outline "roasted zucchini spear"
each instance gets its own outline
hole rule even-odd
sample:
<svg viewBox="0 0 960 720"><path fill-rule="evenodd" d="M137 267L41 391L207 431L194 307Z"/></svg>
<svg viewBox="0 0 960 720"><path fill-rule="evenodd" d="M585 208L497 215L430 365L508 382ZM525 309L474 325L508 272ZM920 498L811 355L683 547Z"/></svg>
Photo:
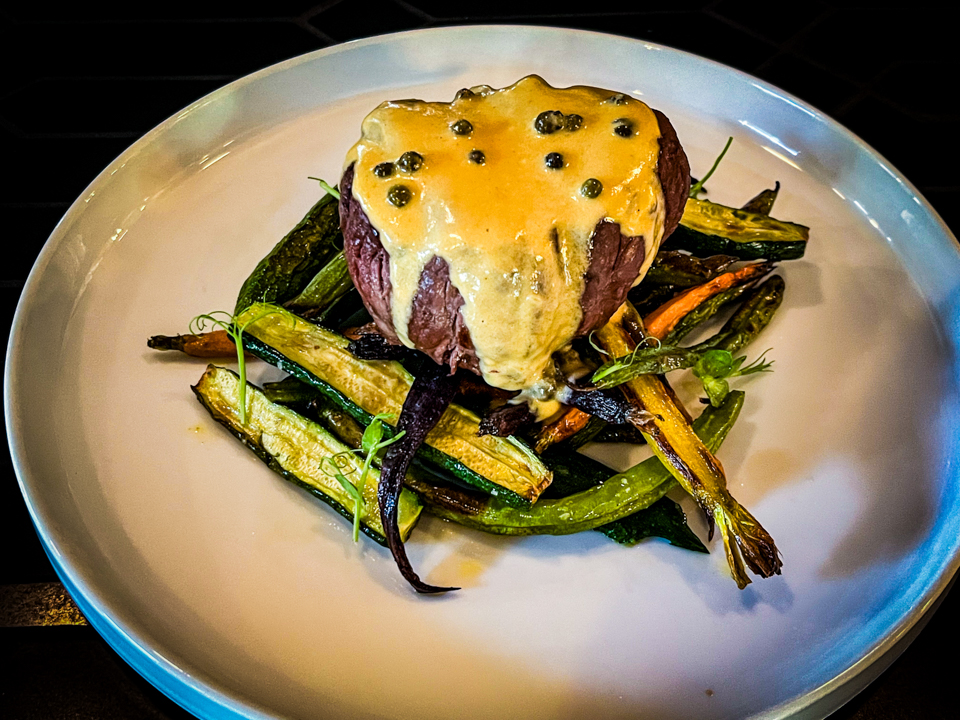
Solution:
<svg viewBox="0 0 960 720"><path fill-rule="evenodd" d="M215 419L224 426L278 474L322 500L346 518L354 519L354 499L325 467L335 456L341 473L352 481L359 479L362 462L351 449L319 425L301 416L289 408L270 402L258 387L248 384L246 392L247 411L245 421L240 420L239 377L232 370L210 365L193 389L199 400ZM361 492L364 501L360 517L361 531L382 545L386 545L377 499L379 472L371 467ZM402 537L406 539L417 522L421 509L417 495L405 490L398 501L398 524Z"/></svg>
<svg viewBox="0 0 960 720"><path fill-rule="evenodd" d="M309 322L279 307L274 307L272 312L249 324L243 335L245 349L318 389L365 426L375 414L383 414L397 418L413 380L412 376L400 363L393 361L367 361L356 358L347 349L349 341L338 334ZM478 436L479 419L473 412L452 403L418 452L419 457L442 468L467 483L511 502L525 505L535 501L553 476L535 453L519 440L511 437ZM240 325L264 311L264 305L253 305L236 319Z"/></svg>
<svg viewBox="0 0 960 720"><path fill-rule="evenodd" d="M721 254L735 256L741 259L752 259L787 260L803 256L809 236L809 228L798 224L777 220L767 215L729 207L705 200L688 198L679 226L664 244L664 248L686 250L701 256Z"/></svg>

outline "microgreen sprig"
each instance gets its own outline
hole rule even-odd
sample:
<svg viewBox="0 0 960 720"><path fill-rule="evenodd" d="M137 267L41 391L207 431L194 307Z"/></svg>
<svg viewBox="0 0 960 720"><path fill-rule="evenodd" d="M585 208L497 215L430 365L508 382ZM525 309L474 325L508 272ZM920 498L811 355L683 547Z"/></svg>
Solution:
<svg viewBox="0 0 960 720"><path fill-rule="evenodd" d="M713 406L718 407L729 392L728 379L755 373L771 371L772 361L767 362L763 359L767 351L751 364L743 366L746 356L734 358L729 351L716 349L700 350L659 344L655 347L646 347L639 345L630 353L622 357L611 359L595 371L590 379L597 389L607 389L615 387L644 374L664 374L677 369L693 368L694 375L700 379Z"/></svg>
<svg viewBox="0 0 960 720"><path fill-rule="evenodd" d="M339 200L341 196L339 190L335 187L328 184L327 182L320 178L309 176L308 175L308 179L314 180L318 182L321 188L327 193Z"/></svg>
<svg viewBox="0 0 960 720"><path fill-rule="evenodd" d="M333 456L324 458L321 464L321 468L325 474L335 478L354 502L353 535L354 543L359 541L360 519L365 506L361 489L362 483L355 484L346 478L343 471L354 472L354 467L349 467L346 457L352 455L353 451L344 451ZM328 470L323 464L328 464L333 470Z"/></svg>
<svg viewBox="0 0 960 720"><path fill-rule="evenodd" d="M732 143L733 138L731 135L728 139L723 149L711 168L706 174L705 176L692 186L689 195L690 198L696 199L698 195L702 192L706 182L717 168Z"/></svg>
<svg viewBox="0 0 960 720"><path fill-rule="evenodd" d="M321 462L321 468L325 474L335 478L354 501L353 542L359 541L360 521L365 506L363 495L370 469L374 459L380 451L399 440L406 432L402 431L390 438L383 441L383 421L393 419L393 415L385 413L375 415L363 434L360 448L343 452L325 459L333 468L329 471ZM354 468L347 469L347 463L344 457L353 454L363 454L363 460L359 477L356 484L347 479L343 471L353 472Z"/></svg>
<svg viewBox="0 0 960 720"><path fill-rule="evenodd" d="M719 407L729 392L729 379L760 372L771 372L772 361L764 361L767 350L756 360L748 365L741 367L746 358L745 356L736 358L727 350L712 349L704 352L693 368L694 375L700 379L712 406Z"/></svg>
<svg viewBox="0 0 960 720"><path fill-rule="evenodd" d="M189 330L193 333L202 333L209 327L215 326L225 331L233 341L237 350L239 388L240 422L246 423L247 406L246 401L246 365L241 333L251 324L270 314L280 311L278 307L266 304L258 313L245 321L242 326L237 324L236 316L224 311L214 311L194 317L189 324Z"/></svg>
<svg viewBox="0 0 960 720"><path fill-rule="evenodd" d="M681 367L670 357L678 352L685 352L680 348L662 345L659 338L647 336L642 343L636 345L632 352L619 358L611 358L595 371L590 380L600 388L614 387L641 374L660 373ZM600 352L609 357L608 353L594 346Z"/></svg>

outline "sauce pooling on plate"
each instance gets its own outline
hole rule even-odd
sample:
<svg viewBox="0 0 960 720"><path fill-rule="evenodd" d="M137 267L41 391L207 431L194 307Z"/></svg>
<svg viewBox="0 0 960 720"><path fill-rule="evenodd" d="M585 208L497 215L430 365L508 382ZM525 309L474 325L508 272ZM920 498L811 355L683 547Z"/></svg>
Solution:
<svg viewBox="0 0 960 720"><path fill-rule="evenodd" d="M462 317L471 337L484 379L494 387L526 391L531 399L552 377L552 355L574 339L582 316L580 302L591 253L591 239L600 220L618 223L624 236L644 238L646 254L638 278L647 271L663 235L664 198L657 172L660 130L652 109L633 97L583 85L559 90L533 75L498 91L485 86L463 91L450 103L407 100L383 103L364 119L361 138L348 154L344 167L354 166L353 197L360 202L390 258L393 328L403 344L413 347L407 331L423 268L436 256L448 262L450 281L463 296Z"/></svg>

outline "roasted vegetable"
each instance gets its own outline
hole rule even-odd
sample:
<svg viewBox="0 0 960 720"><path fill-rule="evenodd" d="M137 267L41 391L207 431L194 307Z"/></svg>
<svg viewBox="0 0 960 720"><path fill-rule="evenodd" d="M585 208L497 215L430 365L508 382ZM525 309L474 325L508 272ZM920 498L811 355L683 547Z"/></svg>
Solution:
<svg viewBox="0 0 960 720"><path fill-rule="evenodd" d="M147 343L150 348L163 351L173 350L182 352L190 356L210 359L217 358L227 359L236 356L236 345L225 330L215 330L196 334L179 334L175 336L156 335L149 338Z"/></svg>
<svg viewBox="0 0 960 720"><path fill-rule="evenodd" d="M405 476L415 453L446 411L457 390L456 379L443 367L429 362L415 379L406 396L397 422L398 440L388 449L381 466L381 479L377 494L380 512L389 548L402 575L417 592L427 594L440 593L460 589L455 587L434 586L422 581L412 567L406 554L398 523L399 502L402 495Z"/></svg>
<svg viewBox="0 0 960 720"><path fill-rule="evenodd" d="M721 349L734 353L741 349L755 338L762 329L766 327L781 304L784 296L785 283L781 276L773 275L753 290L741 306L714 336L694 346L696 350Z"/></svg>
<svg viewBox="0 0 960 720"><path fill-rule="evenodd" d="M656 537L667 540L671 545L696 552L709 553L708 549L688 525L686 515L680 505L668 497L663 497L648 507L619 520L596 529L620 545L632 546L647 538Z"/></svg>
<svg viewBox="0 0 960 720"><path fill-rule="evenodd" d="M642 282L628 292L628 298L642 316L651 312L685 290L686 286L670 284L658 284Z"/></svg>
<svg viewBox="0 0 960 720"><path fill-rule="evenodd" d="M484 414L480 421L478 432L481 435L493 435L501 437L520 434L536 422L536 417L530 411L525 403L519 404L507 404L496 407Z"/></svg>
<svg viewBox="0 0 960 720"><path fill-rule="evenodd" d="M634 426L627 424L620 425L606 424L589 441L602 444L607 443L644 444L647 442L641 432Z"/></svg>
<svg viewBox="0 0 960 720"><path fill-rule="evenodd" d="M665 497L627 516L599 526L593 529L621 544L632 545L647 537L661 537L676 546L706 553L707 549L686 523L686 517L681 508L673 501ZM603 484L618 474L603 464L587 456L564 447L554 446L543 455L544 460L554 473L554 481L545 492L541 501L565 498Z"/></svg>
<svg viewBox="0 0 960 720"><path fill-rule="evenodd" d="M781 277L775 275L749 291L747 299L716 334L698 344L685 348L667 343L675 342L693 327L715 313L727 293L740 294L740 288L736 287L711 298L699 308L690 313L666 336L664 344L656 347L636 348L630 354L610 361L599 368L593 375L593 381L598 388L612 388L642 374L662 374L672 370L696 367L711 350L722 350L730 354L737 352L756 337L769 323L782 301L785 284ZM737 369L745 358L738 358ZM753 373L767 368L752 369ZM734 358L724 361L732 364ZM738 370L738 374L747 374ZM693 323L687 324L689 318Z"/></svg>
<svg viewBox="0 0 960 720"><path fill-rule="evenodd" d="M743 205L741 209L751 212L763 215L770 215L774 204L780 189L780 183L777 181L774 188L764 190L753 198Z"/></svg>
<svg viewBox="0 0 960 720"><path fill-rule="evenodd" d="M742 259L752 259L785 260L798 258L803 255L809 235L809 228L798 224L780 221L763 214L728 207L705 200L690 198L687 202L680 224L674 233L664 243L664 248L686 250L701 256L719 254L732 255Z"/></svg>
<svg viewBox="0 0 960 720"><path fill-rule="evenodd" d="M674 370L694 367L704 350L720 346L728 336L741 332L742 347L765 327L779 303L772 302L770 289L752 295L753 300L743 312L738 312L736 325L732 320L709 342L689 349L677 347L676 342L696 326L713 316L722 306L734 301L750 291L749 283L765 274L772 266L768 263L756 263L737 270L718 275L705 284L692 288L677 296L653 313L645 330L647 337L663 340L662 346L637 349L630 355L607 362L592 377L598 388L612 388L639 374L663 374ZM537 433L536 450L542 453L547 447L576 435L586 428L590 418L587 412L571 406ZM782 281L778 278L780 293L782 299ZM769 298L765 304L758 298Z"/></svg>
<svg viewBox="0 0 960 720"><path fill-rule="evenodd" d="M576 408L570 407L564 409L562 413L555 419L548 423L543 425L536 437L535 448L537 452L542 453L554 444L561 442L578 434L586 429L591 419L591 415Z"/></svg>
<svg viewBox="0 0 960 720"><path fill-rule="evenodd" d="M690 288L666 303L644 318L644 326L648 335L657 338L663 338L687 315L708 299L730 288L761 278L773 268L771 263L762 262L747 265L736 270L724 273L703 284Z"/></svg>
<svg viewBox="0 0 960 720"><path fill-rule="evenodd" d="M601 527L652 505L676 485L661 459L651 458L624 472L614 475L601 484L561 499L542 499L534 506L527 508L511 507L495 498L473 504L467 509L456 511L425 495L423 500L431 512L445 519L486 532L505 535L568 534ZM726 401L719 409L707 408L693 426L708 450L714 451L720 446L736 419L742 406L743 393L731 392Z"/></svg>
<svg viewBox="0 0 960 720"><path fill-rule="evenodd" d="M630 400L653 416L656 429L653 433L644 431L647 442L684 489L694 497L712 522L719 526L731 572L739 587L744 588L750 581L745 571L744 563L755 573L763 577L779 574L782 562L773 540L752 515L735 500L726 488L726 481L721 464L697 436L684 416L655 375L640 375L619 386ZM627 302L610 322L596 334L597 341L612 356L623 357L631 353L642 338L635 337L633 332L643 326Z"/></svg>
<svg viewBox="0 0 960 720"><path fill-rule="evenodd" d="M737 285L705 299L700 304L678 320L668 332L660 338L664 345L678 345L683 338L696 328L712 318L725 307L740 300L746 295L752 292L752 286L748 284Z"/></svg>
<svg viewBox="0 0 960 720"><path fill-rule="evenodd" d="M283 303L298 295L318 272L343 247L336 198L326 193L311 209L307 214L272 250L257 266L241 287L234 312L236 316L255 302Z"/></svg>
<svg viewBox="0 0 960 720"><path fill-rule="evenodd" d="M398 417L404 399L413 381L412 375L396 361L363 361L352 356L347 349L349 341L345 338L278 308L249 325L244 334L244 343L247 350L317 388L365 426L376 413ZM444 469L467 483L522 505L534 501L551 481L551 474L532 450L516 439L491 436L478 437L479 417L464 408L451 404L418 453L419 457ZM262 306L254 305L237 319L242 322L249 316L262 312Z"/></svg>
<svg viewBox="0 0 960 720"><path fill-rule="evenodd" d="M725 255L716 255L704 258L676 251L665 250L658 253L641 283L649 285L668 285L680 288L700 285L716 277L737 261L737 257Z"/></svg>
<svg viewBox="0 0 960 720"><path fill-rule="evenodd" d="M316 398L319 394L318 390L292 376L288 376L281 381L263 383L262 391L269 401L279 404L288 405L306 405Z"/></svg>
<svg viewBox="0 0 960 720"><path fill-rule="evenodd" d="M350 291L353 287L347 268L347 263L341 250L331 258L316 274L303 290L295 297L283 303L285 307L298 314L306 317L315 318L322 321L335 304Z"/></svg>
<svg viewBox="0 0 960 720"><path fill-rule="evenodd" d="M328 504L346 518L354 518L354 499L325 467L333 458L343 474L359 477L362 463L351 449L321 427L283 406L269 402L258 388L248 383L246 392L247 416L244 422L240 418L239 377L230 370L210 365L193 390L200 401L213 417L252 450L272 469L289 481L303 488ZM377 499L379 472L372 469L365 487L360 488L364 501L360 516L362 531L380 544L387 545ZM422 508L415 494L406 490L396 502L397 526L400 536L406 540L417 521Z"/></svg>

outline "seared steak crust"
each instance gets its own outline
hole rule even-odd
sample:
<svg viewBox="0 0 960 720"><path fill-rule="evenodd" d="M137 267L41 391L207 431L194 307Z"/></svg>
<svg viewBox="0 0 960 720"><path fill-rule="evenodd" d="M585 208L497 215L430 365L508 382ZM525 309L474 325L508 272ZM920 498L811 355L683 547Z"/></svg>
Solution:
<svg viewBox="0 0 960 720"><path fill-rule="evenodd" d="M479 374L479 362L460 310L464 302L459 290L450 283L448 263L441 258L435 257L427 263L422 272L407 331L408 336L415 346L439 364L449 366L452 374L459 366ZM360 204L352 197L353 166L345 171L341 181L340 215L349 272L381 334L391 342L399 343L392 319L392 288L390 280L390 258Z"/></svg>
<svg viewBox="0 0 960 720"><path fill-rule="evenodd" d="M439 364L449 365L452 374L459 366L480 374L479 364L469 332L464 322L461 311L464 301L458 289L450 283L449 266L446 260L435 256L427 263L422 272L408 327L408 336L415 346Z"/></svg>
<svg viewBox="0 0 960 720"><path fill-rule="evenodd" d="M645 240L643 236L629 237L620 233L620 225L603 219L597 225L591 240L590 261L584 280L584 287L580 302L583 317L577 331L578 337L602 326L624 301L637 276L645 258Z"/></svg>
<svg viewBox="0 0 960 720"><path fill-rule="evenodd" d="M354 169L352 165L344 173L341 180L339 208L341 228L344 239L344 251L349 273L363 301L381 334L393 343L400 343L392 323L392 287L390 277L390 257L380 242L378 231L373 227L361 205L352 196Z"/></svg>
<svg viewBox="0 0 960 720"><path fill-rule="evenodd" d="M665 203L664 233L661 242L671 235L679 224L682 217L690 190L690 171L688 159L680 143L674 128L665 115L657 110L653 110L658 122L660 131L658 163L658 171Z"/></svg>
<svg viewBox="0 0 960 720"><path fill-rule="evenodd" d="M479 362L461 312L465 300L450 282L449 267L443 258L435 257L424 266L407 331L413 344L439 364L449 366L452 373L460 366L479 373ZM390 278L390 258L359 202L352 195L354 169L351 164L344 173L340 183L340 217L349 272L367 308L382 335L393 343L399 342L392 320L392 290ZM601 219L592 238L589 267L584 277L584 289L580 302L583 315L577 334L584 335L601 326L624 301L644 262L647 246L644 236L628 237L621 234L619 224ZM673 127L663 114L654 110L660 129L658 171L664 198L664 239L674 231L682 216L690 186L689 164Z"/></svg>
<svg viewBox="0 0 960 720"><path fill-rule="evenodd" d="M619 224L603 219L597 226L592 239L590 263L584 278L585 283L580 303L583 315L576 335L581 336L603 325L623 302L637 277L646 255L646 242L642 236L628 237L621 234ZM682 216L690 186L689 165L674 129L667 118L661 112L654 110L660 129L658 171L665 203L663 240L675 230Z"/></svg>

